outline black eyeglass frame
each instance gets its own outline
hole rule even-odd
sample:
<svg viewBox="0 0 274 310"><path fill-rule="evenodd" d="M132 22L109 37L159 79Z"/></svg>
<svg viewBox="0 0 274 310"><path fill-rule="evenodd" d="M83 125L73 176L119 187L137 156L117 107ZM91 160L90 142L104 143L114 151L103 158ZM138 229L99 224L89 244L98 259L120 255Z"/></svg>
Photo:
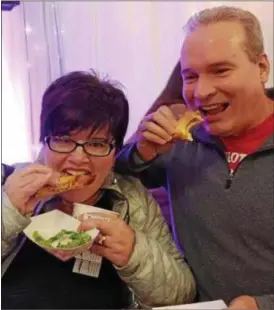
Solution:
<svg viewBox="0 0 274 310"><path fill-rule="evenodd" d="M116 146L115 142L106 142L102 140L98 141L99 140L94 140L97 142L102 142L102 141L108 144L109 146L109 150L107 154L103 155L96 155L88 153L85 148L85 144L86 145L93 141L92 140L82 143L80 143L68 137L66 138L74 143L75 143L75 145L74 149L68 152L63 152L57 151L51 147L50 142L51 138L55 138L56 136L48 136L44 138L44 141L48 146L51 151L62 154L69 154L75 151L79 146L82 147L85 153L90 156L97 157L104 157L108 156L115 147ZM57 136L57 138L61 138L63 137L59 137Z"/></svg>

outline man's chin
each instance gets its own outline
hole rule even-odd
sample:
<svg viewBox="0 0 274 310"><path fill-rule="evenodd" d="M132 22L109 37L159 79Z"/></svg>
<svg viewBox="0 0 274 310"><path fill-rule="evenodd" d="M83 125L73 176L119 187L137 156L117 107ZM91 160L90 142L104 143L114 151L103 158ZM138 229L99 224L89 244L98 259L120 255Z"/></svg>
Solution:
<svg viewBox="0 0 274 310"><path fill-rule="evenodd" d="M226 128L226 127L221 125L221 124L214 123L210 124L206 123L204 126L206 130L210 135L214 136L223 137L227 137L232 135L233 133L233 132L230 128Z"/></svg>

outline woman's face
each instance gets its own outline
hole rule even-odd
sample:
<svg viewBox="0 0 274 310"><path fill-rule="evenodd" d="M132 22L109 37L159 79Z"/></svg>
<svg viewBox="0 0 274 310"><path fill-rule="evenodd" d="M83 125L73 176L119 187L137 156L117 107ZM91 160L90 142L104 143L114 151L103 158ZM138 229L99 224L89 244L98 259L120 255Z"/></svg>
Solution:
<svg viewBox="0 0 274 310"><path fill-rule="evenodd" d="M44 149L44 154L45 164L50 167L55 171L72 175L79 174L77 180L82 184L87 184L83 188L72 190L58 195L67 201L74 202L85 202L95 195L104 183L110 172L114 164L115 158L115 148L111 150L109 155L102 157L97 157L87 154L82 147L77 147L73 152L64 154L52 151L46 143ZM107 133L107 128L104 128L90 135L91 130L86 130L74 132L67 136L55 138L51 138L51 148L58 149L58 150L68 148L73 142L69 139L71 139L79 143L91 142L87 145L87 149L91 152L101 153L105 151L106 143L112 142Z"/></svg>

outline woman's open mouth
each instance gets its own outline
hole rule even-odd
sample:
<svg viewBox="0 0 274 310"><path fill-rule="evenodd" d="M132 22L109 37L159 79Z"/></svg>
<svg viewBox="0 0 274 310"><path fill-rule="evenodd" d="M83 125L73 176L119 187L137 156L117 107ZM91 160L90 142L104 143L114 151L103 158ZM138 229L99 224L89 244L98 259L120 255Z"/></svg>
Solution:
<svg viewBox="0 0 274 310"><path fill-rule="evenodd" d="M85 186L89 185L95 180L96 176L96 175L86 170L78 170L67 169L63 170L63 173L69 175L76 176L77 180L77 182Z"/></svg>
<svg viewBox="0 0 274 310"><path fill-rule="evenodd" d="M86 170L74 170L66 169L62 171L64 172L64 173L68 175L77 176L87 175L90 173Z"/></svg>

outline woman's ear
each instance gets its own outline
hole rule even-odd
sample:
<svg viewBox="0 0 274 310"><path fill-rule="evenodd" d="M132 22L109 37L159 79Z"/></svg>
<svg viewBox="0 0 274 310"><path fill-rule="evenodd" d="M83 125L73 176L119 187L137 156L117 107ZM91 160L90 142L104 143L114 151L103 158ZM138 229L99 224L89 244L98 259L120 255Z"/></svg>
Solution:
<svg viewBox="0 0 274 310"><path fill-rule="evenodd" d="M43 165L45 164L44 156L43 152L44 154L44 147L43 145L35 161L37 163Z"/></svg>

